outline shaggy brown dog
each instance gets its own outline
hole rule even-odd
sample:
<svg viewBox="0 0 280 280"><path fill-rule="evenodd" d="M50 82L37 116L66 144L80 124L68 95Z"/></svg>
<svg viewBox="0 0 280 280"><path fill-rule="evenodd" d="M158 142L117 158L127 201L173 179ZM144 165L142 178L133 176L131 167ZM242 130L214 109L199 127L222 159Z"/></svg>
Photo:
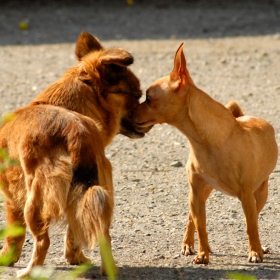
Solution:
<svg viewBox="0 0 280 280"><path fill-rule="evenodd" d="M104 50L98 40L89 33L84 32L79 37L76 46L76 55L80 65L70 69L55 83L45 90L28 106L15 111L15 119L3 125L0 131L0 148L7 149L10 157L19 161L19 165L10 166L0 176L0 182L6 195L6 217L8 225L16 223L24 228L29 227L34 239L34 247L32 257L27 268L19 272L18 276L23 277L29 274L32 267L43 264L50 242L48 232L51 222L62 221L66 222L68 226L65 238L65 257L72 265L91 261L82 252L82 246L92 249L98 239L103 236L111 245L109 230L112 217L114 202L111 164L104 155L104 149L118 132L133 138L141 137L150 129L142 129L138 127L130 120L130 112L138 106L141 93L139 82L135 75L126 67L133 63L133 57L125 50L118 48ZM14 249L14 257L11 261L10 266L20 258L25 238L25 234L18 237L7 237L1 255L6 254L9 250ZM102 261L101 274L106 272Z"/></svg>
<svg viewBox="0 0 280 280"><path fill-rule="evenodd" d="M190 145L190 153L187 165L187 171L190 190L189 197L190 215L182 245L182 254L187 255L194 254L194 233L196 229L198 236L198 252L192 263L199 264L208 264L210 250L206 228L206 201L212 190L215 189L224 193L238 198L241 202L247 222L247 232L249 243L249 254L248 261L258 263L263 261L263 254L258 231L258 217L267 200L268 190L268 179L276 164L278 155L278 150L273 127L263 119L245 115L236 102L231 101L225 106L216 101L194 85L187 68L182 44L176 52L173 71L169 75L154 82L147 91L146 101L136 108L135 115L135 120L144 127L159 123L167 123L176 127L187 137Z"/></svg>

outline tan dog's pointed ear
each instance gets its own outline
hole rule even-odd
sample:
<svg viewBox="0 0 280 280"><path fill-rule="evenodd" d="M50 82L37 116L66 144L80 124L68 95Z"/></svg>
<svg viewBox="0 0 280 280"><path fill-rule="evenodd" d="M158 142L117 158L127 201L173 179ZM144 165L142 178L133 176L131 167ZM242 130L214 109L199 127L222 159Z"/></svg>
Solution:
<svg viewBox="0 0 280 280"><path fill-rule="evenodd" d="M100 58L100 60L101 64L105 65L110 64L114 64L122 67L126 67L132 64L134 60L132 55L130 53L125 50L121 48L114 48L104 51L104 52Z"/></svg>
<svg viewBox="0 0 280 280"><path fill-rule="evenodd" d="M80 61L83 57L89 53L89 52L102 50L103 48L101 44L98 39L91 34L87 32L82 32L78 38L76 44L75 54L78 61Z"/></svg>
<svg viewBox="0 0 280 280"><path fill-rule="evenodd" d="M175 55L174 62L174 67L171 73L170 74L170 85L173 91L175 91L182 87L186 86L190 83L193 83L191 79L188 71L186 65L186 61L185 56L183 52L183 49L184 43L181 43Z"/></svg>

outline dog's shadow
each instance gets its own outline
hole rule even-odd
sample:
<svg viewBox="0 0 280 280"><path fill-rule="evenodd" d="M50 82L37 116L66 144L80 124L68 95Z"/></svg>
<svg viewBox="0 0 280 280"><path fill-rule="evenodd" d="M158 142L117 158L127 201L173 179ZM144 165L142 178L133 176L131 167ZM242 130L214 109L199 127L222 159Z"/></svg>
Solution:
<svg viewBox="0 0 280 280"><path fill-rule="evenodd" d="M271 254L267 263L260 264L240 263L237 268L229 269L229 267L218 268L217 265L213 266L209 265L194 266L186 265L186 267L178 267L150 266L148 265L143 267L123 266L119 266L119 276L115 279L122 280L133 280L137 279L146 280L175 280L184 279L188 280L203 279L232 279L233 274L239 274L245 277L254 277L257 279L280 279L279 265L280 261L280 255ZM99 266L94 266L77 279L98 279L100 280L111 279L105 276L100 276L99 271ZM61 274L69 273L73 269L69 267L56 267L56 273ZM227 258L228 254L223 256ZM235 279L241 279L240 277Z"/></svg>
<svg viewBox="0 0 280 280"><path fill-rule="evenodd" d="M215 265L203 265L199 266L195 265L193 266L187 265L184 267L144 266L145 267L122 266L119 267L119 275L115 278L118 280L134 280L138 279L145 280L178 280L182 279L186 280L207 279L232 279L232 274L239 274L245 277L248 275L248 279L254 279L249 277L255 277L255 279L280 279L279 265L280 263L280 255L273 255L275 254L269 256L269 261L259 264L240 263L237 268L231 269L223 267L224 268L219 268ZM78 267L74 266L59 266L55 268L51 278L45 278L48 279L68 279L67 274L72 279L82 280L91 279L98 279L100 280L111 279L106 276L101 276L99 273L100 266L94 266L89 269L83 274L76 278L73 278L73 270ZM9 269L17 270L23 267L16 266ZM225 259L230 256L224 255ZM234 278L238 280L242 278Z"/></svg>

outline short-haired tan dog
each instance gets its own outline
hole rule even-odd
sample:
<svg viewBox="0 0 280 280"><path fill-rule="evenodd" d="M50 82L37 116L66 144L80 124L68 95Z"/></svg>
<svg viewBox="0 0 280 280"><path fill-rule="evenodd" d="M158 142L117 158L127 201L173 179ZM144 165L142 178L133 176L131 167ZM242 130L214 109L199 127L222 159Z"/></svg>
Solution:
<svg viewBox="0 0 280 280"><path fill-rule="evenodd" d="M211 191L215 189L229 195L236 197L241 201L246 219L249 244L249 261L256 263L263 261L263 253L258 232L258 216L266 202L268 193L268 177L276 165L278 154L278 150L273 128L269 123L262 119L250 116L244 116L242 110L235 102L231 102L225 107L195 86L187 70L185 57L183 51L182 43L175 55L173 71L169 75L158 80L150 86L146 93L146 101L137 108L134 115L136 123L144 127L160 123L167 123L174 126L187 136L190 147L190 152L187 164L187 172L190 190L189 197L190 212L185 235L182 244L182 251L184 255L194 254L194 233L196 229L198 236L198 252L192 263L199 264L208 264L210 250L206 228L206 214L205 203Z"/></svg>
<svg viewBox="0 0 280 280"><path fill-rule="evenodd" d="M65 241L65 248L64 255L70 264L78 264L91 261L82 253L83 246L91 250L100 237L106 238L110 248L111 240L109 232L113 211L114 202L111 164L105 156L104 148L112 141L117 132L133 138L142 137L149 130L138 127L131 119L131 111L138 106L141 95L140 84L138 79L128 67L133 63L133 57L126 50L119 48L104 49L97 38L84 31L78 38L76 46L76 56L79 62L77 66L69 69L59 80L39 94L30 105L14 112L15 118L1 127L0 132L0 148L8 151L10 158L19 160L19 165L9 166L0 176L0 181L2 189L6 196L6 219L8 224L16 223L24 228L28 227L34 239L34 245L32 257L27 267L18 273L18 277L28 276L33 267L43 264L50 242L48 230L51 223L61 220L68 225ZM16 237L8 236L2 249L0 255L5 255L13 249L13 257L7 265L12 265L20 258L25 238L25 234ZM107 274L102 261L101 274Z"/></svg>

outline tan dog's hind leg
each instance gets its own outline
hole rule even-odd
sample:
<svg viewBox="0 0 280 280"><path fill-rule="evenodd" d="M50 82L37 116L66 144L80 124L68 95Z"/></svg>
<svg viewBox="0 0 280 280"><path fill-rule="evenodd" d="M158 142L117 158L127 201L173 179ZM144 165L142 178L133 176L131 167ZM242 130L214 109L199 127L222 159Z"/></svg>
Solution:
<svg viewBox="0 0 280 280"><path fill-rule="evenodd" d="M259 263L263 261L263 251L260 242L258 231L258 211L257 209L255 196L253 193L247 192L245 193L241 193L241 201L246 220L247 227L247 231L249 246L249 252L248 261L251 262L255 263ZM259 201L260 205L261 207L261 203Z"/></svg>
<svg viewBox="0 0 280 280"><path fill-rule="evenodd" d="M89 258L85 257L82 251L81 243L80 245L77 241L76 239L75 241L74 235L72 231L70 226L68 226L67 231L65 238L65 242L64 247L65 245L64 251L64 255L68 262L72 265L78 265L84 263L90 263L91 261Z"/></svg>
<svg viewBox="0 0 280 280"><path fill-rule="evenodd" d="M25 239L25 228L26 226L23 219L23 215L22 211L16 209L12 201L13 200L7 199L5 205L6 203L6 220L8 225L16 225L22 227L24 230L24 234L16 237L7 237L5 241L5 243L0 253L0 257L8 254L12 250L13 254L11 259L9 263L1 264L0 262L0 265L8 265L10 266L17 262L21 255L22 249Z"/></svg>
<svg viewBox="0 0 280 280"><path fill-rule="evenodd" d="M267 200L268 194L268 177L262 184L254 193L254 194L256 201L257 211L258 215L259 215L265 204Z"/></svg>
<svg viewBox="0 0 280 280"><path fill-rule="evenodd" d="M268 177L262 184L254 193L254 194L256 201L256 202L258 217L267 200L268 194ZM267 248L263 248L263 252L264 254L269 253L269 249Z"/></svg>
<svg viewBox="0 0 280 280"><path fill-rule="evenodd" d="M182 248L181 253L186 256L195 254L194 244L194 240L195 226L191 213L189 213L188 217L188 221L186 227L186 229L182 243ZM204 201L205 203L213 189L207 186L204 190ZM208 244L208 249L210 253L211 251L210 246Z"/></svg>

